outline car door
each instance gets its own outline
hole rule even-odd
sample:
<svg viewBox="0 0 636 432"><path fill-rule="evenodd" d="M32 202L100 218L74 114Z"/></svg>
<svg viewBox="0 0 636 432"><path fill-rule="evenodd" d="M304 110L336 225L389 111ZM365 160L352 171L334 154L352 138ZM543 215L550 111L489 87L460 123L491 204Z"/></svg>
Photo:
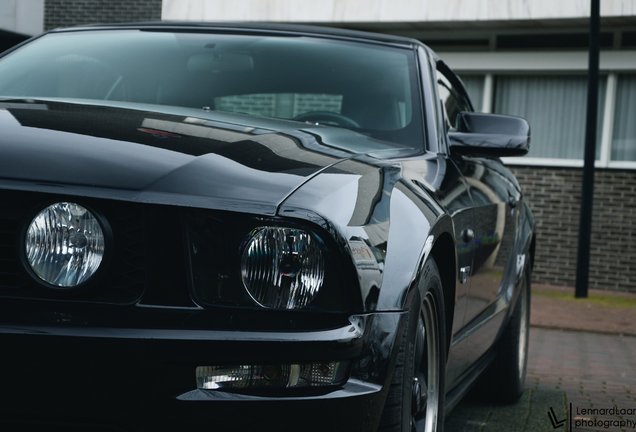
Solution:
<svg viewBox="0 0 636 432"><path fill-rule="evenodd" d="M443 160L444 172L434 188L440 203L451 217L453 224L453 231L456 253L456 282L455 304L451 340L451 348L447 362L447 383L450 388L471 364L472 358L467 351L468 347L465 336L465 310L469 301L470 287L470 275L473 264L474 254L474 206L467 183L461 170L462 166L454 162L446 150L448 146L446 134L450 127L445 114L444 102L449 96L448 92L435 86L437 79L435 69L435 61L431 60L430 66L432 79L431 94L425 96L431 99L430 105L434 114L436 137L440 151L440 159Z"/></svg>
<svg viewBox="0 0 636 432"><path fill-rule="evenodd" d="M518 215L517 204L521 196L518 185L511 174L498 158L476 157L452 154L449 157L461 173L466 184L473 203L472 212L473 223L469 234L473 256L472 266L469 272L470 283L466 300L463 322L465 331L471 334L470 341L465 344L466 355L473 361L477 360L494 342L504 316L503 309L497 300L506 289L506 270L511 258ZM461 111L472 111L472 105L461 82L445 64L438 62L437 73L439 93L448 130L453 130L456 126L453 121Z"/></svg>
<svg viewBox="0 0 636 432"><path fill-rule="evenodd" d="M466 177L475 206L476 235L479 240L476 246L470 297L472 301L466 312L466 319L481 321L498 317L491 318L497 310L496 301L506 288L506 269L511 257L519 212L517 207L520 197L520 193L507 170L499 160L486 158L473 158L474 169L470 177Z"/></svg>

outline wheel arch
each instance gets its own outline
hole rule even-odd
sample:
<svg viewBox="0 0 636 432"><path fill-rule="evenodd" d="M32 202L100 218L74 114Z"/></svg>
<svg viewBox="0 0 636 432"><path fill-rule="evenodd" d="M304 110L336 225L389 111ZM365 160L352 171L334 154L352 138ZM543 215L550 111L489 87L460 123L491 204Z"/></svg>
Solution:
<svg viewBox="0 0 636 432"><path fill-rule="evenodd" d="M422 271L428 259L433 259L435 262L440 275L443 295L445 318L445 333L446 355L449 351L452 337L452 329L454 318L456 301L457 275L457 261L453 231L453 223L451 219L448 215L441 215L432 226L425 242L416 280L420 280L423 276ZM419 291L423 290L423 284L417 282L414 286L419 287ZM423 298L424 292L419 292L419 297Z"/></svg>
<svg viewBox="0 0 636 432"><path fill-rule="evenodd" d="M446 337L446 349L447 355L449 350L452 332L452 326L454 318L456 291L456 265L455 246L452 235L448 232L444 232L438 236L434 243L429 256L434 259L437 265L440 275L444 297Z"/></svg>

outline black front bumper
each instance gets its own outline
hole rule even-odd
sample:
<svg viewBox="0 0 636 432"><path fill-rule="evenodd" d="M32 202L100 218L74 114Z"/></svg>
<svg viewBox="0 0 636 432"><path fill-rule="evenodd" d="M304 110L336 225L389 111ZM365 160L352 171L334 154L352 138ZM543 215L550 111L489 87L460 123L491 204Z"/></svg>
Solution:
<svg viewBox="0 0 636 432"><path fill-rule="evenodd" d="M216 330L177 328L140 328L79 325L75 322L26 324L17 319L0 324L0 374L2 398L0 421L12 426L9 430L20 430L18 425L42 426L42 430L71 430L67 424L74 424L85 430L196 430L253 430L267 428L274 430L375 430L380 418L395 359L395 341L405 322L405 312L384 312L351 316L344 325L325 329ZM276 393L243 394L196 389L195 367L223 364L261 364L343 360L351 362L350 374L346 383L340 387L317 390L280 390Z"/></svg>

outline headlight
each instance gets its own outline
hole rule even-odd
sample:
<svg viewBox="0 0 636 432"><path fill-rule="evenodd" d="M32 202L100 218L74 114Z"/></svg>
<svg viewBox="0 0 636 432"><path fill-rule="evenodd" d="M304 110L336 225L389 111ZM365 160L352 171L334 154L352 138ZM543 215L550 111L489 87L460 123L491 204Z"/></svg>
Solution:
<svg viewBox="0 0 636 432"><path fill-rule="evenodd" d="M325 266L323 254L316 238L310 233L300 229L268 226L258 228L253 231L243 251L241 262L241 273L243 284L254 301L263 307L279 309L296 309L304 307L315 298L323 283Z"/></svg>
<svg viewBox="0 0 636 432"><path fill-rule="evenodd" d="M27 262L37 277L49 284L58 287L69 288L82 284L94 275L103 260L105 239L102 227L97 219L89 210L75 203L61 202L49 206L40 212L33 220L26 231L25 242L25 253Z"/></svg>

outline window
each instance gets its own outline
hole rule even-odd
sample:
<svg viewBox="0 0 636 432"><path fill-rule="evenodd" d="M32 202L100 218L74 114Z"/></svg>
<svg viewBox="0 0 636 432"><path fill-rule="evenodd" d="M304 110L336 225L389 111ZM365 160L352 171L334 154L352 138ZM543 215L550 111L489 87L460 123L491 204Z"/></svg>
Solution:
<svg viewBox="0 0 636 432"><path fill-rule="evenodd" d="M617 79L616 99L614 113L613 136L611 150L611 156L612 160L623 161L636 161L636 75L620 74Z"/></svg>
<svg viewBox="0 0 636 432"><path fill-rule="evenodd" d="M523 116L528 119L531 127L531 143L528 158L504 158L505 162L514 165L562 166L575 167L583 165L587 101L587 75L588 53L584 51L564 51L542 52L523 51L455 52L439 53L456 70L461 71L462 80L476 110ZM635 32L623 32L621 47L601 51L596 146L596 166L605 168L636 169L636 78L636 57L624 50L633 45Z"/></svg>
<svg viewBox="0 0 636 432"><path fill-rule="evenodd" d="M458 114L462 111L471 111L470 104L463 95L463 91L455 86L451 82L442 71L438 71L437 76L438 92L444 112L444 119L448 129L456 129ZM447 76L453 78L451 74Z"/></svg>
<svg viewBox="0 0 636 432"><path fill-rule="evenodd" d="M466 75L462 74L461 78L465 88L470 98L475 111L481 111L483 105L484 87L484 83L485 75Z"/></svg>
<svg viewBox="0 0 636 432"><path fill-rule="evenodd" d="M530 75L526 76L501 76L496 78L496 89L494 101L494 111L503 114L517 115L526 118L531 126L531 136L530 157L561 159L582 159L584 152L587 93L587 77L582 75ZM597 159L600 155L600 147L606 78L602 76L599 88L598 124L597 143Z"/></svg>
<svg viewBox="0 0 636 432"><path fill-rule="evenodd" d="M256 34L223 34L199 32L141 31L121 29L47 34L18 50L0 58L0 96L12 97L84 99L129 104L143 103L211 111L236 112L249 115L282 118L298 122L350 129L373 138L357 144L347 144L354 152L395 148L422 148L423 127L415 51L411 48L328 38Z"/></svg>

